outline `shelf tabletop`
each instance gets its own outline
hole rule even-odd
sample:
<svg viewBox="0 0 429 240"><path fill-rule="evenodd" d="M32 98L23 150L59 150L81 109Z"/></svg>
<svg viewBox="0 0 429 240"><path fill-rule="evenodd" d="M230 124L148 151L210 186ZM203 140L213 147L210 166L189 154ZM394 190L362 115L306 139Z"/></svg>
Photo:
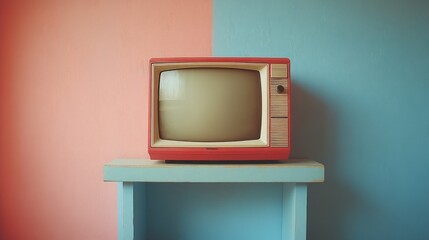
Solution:
<svg viewBox="0 0 429 240"><path fill-rule="evenodd" d="M116 159L104 164L104 181L115 182L308 182L324 182L324 165L308 159L294 159L283 161L255 162L167 162L157 160L141 159Z"/></svg>

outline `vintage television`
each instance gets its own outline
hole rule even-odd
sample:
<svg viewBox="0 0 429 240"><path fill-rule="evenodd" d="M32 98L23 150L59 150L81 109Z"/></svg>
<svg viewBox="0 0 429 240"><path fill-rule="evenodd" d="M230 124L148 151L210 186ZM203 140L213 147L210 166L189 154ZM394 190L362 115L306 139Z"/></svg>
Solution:
<svg viewBox="0 0 429 240"><path fill-rule="evenodd" d="M151 159L158 160L219 160L223 161L236 160L287 160L290 152L290 62L288 58L229 58L207 57L205 58L156 58L150 60L149 115L149 134L148 151Z"/></svg>

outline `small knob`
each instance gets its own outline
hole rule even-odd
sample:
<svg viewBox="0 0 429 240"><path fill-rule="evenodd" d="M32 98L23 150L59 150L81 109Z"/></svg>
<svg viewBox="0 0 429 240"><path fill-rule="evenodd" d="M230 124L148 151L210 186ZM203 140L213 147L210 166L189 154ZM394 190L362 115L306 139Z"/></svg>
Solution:
<svg viewBox="0 0 429 240"><path fill-rule="evenodd" d="M277 93L283 93L285 89L284 88L282 85L278 85L276 89L277 91Z"/></svg>

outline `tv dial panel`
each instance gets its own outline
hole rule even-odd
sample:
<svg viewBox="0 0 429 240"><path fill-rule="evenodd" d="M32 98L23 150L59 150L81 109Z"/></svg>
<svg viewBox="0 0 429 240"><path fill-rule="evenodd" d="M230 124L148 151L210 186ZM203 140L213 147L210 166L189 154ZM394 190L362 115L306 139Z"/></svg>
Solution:
<svg viewBox="0 0 429 240"><path fill-rule="evenodd" d="M270 122L271 127L270 130L271 134L270 145L273 147L288 147L288 83L288 64L271 64L270 94L271 103Z"/></svg>

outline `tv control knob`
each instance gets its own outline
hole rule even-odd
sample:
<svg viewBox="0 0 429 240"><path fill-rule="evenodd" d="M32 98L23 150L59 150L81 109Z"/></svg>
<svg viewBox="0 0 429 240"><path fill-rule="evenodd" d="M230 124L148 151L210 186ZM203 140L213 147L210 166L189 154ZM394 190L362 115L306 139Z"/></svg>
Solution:
<svg viewBox="0 0 429 240"><path fill-rule="evenodd" d="M276 89L277 91L277 93L283 93L285 89L284 88L282 85L278 85Z"/></svg>

